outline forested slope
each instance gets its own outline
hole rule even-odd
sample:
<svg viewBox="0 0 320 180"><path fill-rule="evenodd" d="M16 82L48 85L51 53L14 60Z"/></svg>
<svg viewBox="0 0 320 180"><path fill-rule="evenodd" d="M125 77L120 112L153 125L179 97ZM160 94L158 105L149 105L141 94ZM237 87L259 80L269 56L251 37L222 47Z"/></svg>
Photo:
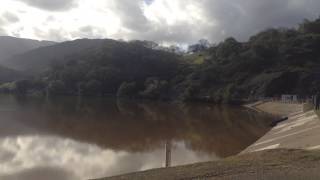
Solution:
<svg viewBox="0 0 320 180"><path fill-rule="evenodd" d="M320 19L313 21L306 21L300 25L298 29L269 29L259 33L251 37L248 42L240 43L233 38L229 38L217 45L209 49L204 53L206 61L195 69L184 81L183 86L187 91L186 98L195 99L202 97L209 97L216 101L226 101L246 98L252 96L260 97L263 96L278 96L285 93L292 93L307 96L320 90L320 28Z"/></svg>
<svg viewBox="0 0 320 180"><path fill-rule="evenodd" d="M253 36L246 42L239 42L233 38L228 38L224 41L209 48L200 48L191 54L176 54L162 50L158 50L145 41L122 42L113 40L77 40L35 50L14 58L10 61L21 67L17 68L25 71L35 72L36 76L27 83L23 83L26 92L34 90L48 92L53 95L65 94L70 95L88 95L97 96L116 95L120 97L177 100L185 101L198 100L208 100L216 102L234 102L252 97L277 96L286 93L292 93L307 96L320 90L320 19L313 21L305 21L295 29L268 29ZM35 81L38 88L32 88Z"/></svg>

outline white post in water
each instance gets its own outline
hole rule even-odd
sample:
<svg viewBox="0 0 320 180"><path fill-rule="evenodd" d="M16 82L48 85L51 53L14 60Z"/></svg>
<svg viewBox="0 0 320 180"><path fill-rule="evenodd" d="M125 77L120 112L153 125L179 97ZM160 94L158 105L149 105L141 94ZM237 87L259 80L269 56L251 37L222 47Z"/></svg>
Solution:
<svg viewBox="0 0 320 180"><path fill-rule="evenodd" d="M171 151L172 145L170 141L166 141L165 146L165 152L166 158L165 167L170 167L171 165Z"/></svg>

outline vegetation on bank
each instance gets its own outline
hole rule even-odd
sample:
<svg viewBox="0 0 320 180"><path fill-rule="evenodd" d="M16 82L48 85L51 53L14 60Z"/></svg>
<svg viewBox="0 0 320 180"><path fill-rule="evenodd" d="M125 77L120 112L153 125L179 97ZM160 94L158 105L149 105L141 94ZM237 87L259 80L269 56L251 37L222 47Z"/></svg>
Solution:
<svg viewBox="0 0 320 180"><path fill-rule="evenodd" d="M320 50L320 19L313 21L306 20L296 29L268 29L253 36L246 42L239 42L233 38L228 38L219 44L209 46L203 41L190 47L190 52L182 54L173 49L162 49L154 43L143 41L126 42L110 40L79 40L71 42L63 43L33 51L32 55L24 54L29 62L43 60L42 65L37 69L33 69L34 78L5 84L0 87L1 92L13 92L21 94L31 93L57 95L82 95L105 96L110 95L122 97L189 101L198 100L210 100L218 103L225 102L232 102L251 97L276 96L287 93L306 96L320 90ZM77 50L68 55L66 50L59 56L58 50L67 49L80 43L86 45L88 41L95 46L85 46L85 50ZM56 56L46 58L46 51L52 49L56 50ZM28 63L28 68L23 69L22 64L19 69L26 70L33 65ZM47 70L39 75L41 69ZM15 60L19 63L19 58ZM47 68L45 64L50 64Z"/></svg>

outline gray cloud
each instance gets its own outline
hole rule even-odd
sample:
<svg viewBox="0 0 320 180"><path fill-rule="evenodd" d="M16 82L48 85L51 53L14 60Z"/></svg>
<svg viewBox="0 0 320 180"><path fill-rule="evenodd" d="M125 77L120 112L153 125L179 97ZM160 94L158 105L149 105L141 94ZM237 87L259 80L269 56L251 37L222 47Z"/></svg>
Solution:
<svg viewBox="0 0 320 180"><path fill-rule="evenodd" d="M149 40L161 43L168 43L170 44L177 43L181 44L190 42L194 42L200 39L208 32L205 31L209 31L212 29L208 29L204 28L196 31L191 29L194 29L194 25L186 23L177 23L177 24L169 26L161 25L154 25L154 27L143 32L132 32L126 35L127 36L131 39L138 39Z"/></svg>
<svg viewBox="0 0 320 180"><path fill-rule="evenodd" d="M309 18L313 19L319 15L320 1L314 0L306 0L302 1L296 0L242 0L232 1L210 0L204 0L202 4L203 9L205 9L206 16L211 20L217 20L218 26L211 32L211 40L221 40L229 36L233 36L241 40L246 40L250 36L266 28L277 27L293 27L302 22L304 18Z"/></svg>
<svg viewBox="0 0 320 180"><path fill-rule="evenodd" d="M72 38L86 38L95 39L104 38L102 37L106 34L106 30L101 28L96 27L88 25L89 26L84 26L80 28L79 29L79 30L72 32L71 33Z"/></svg>
<svg viewBox="0 0 320 180"><path fill-rule="evenodd" d="M115 13L119 16L122 22L123 26L133 31L143 32L150 28L150 26L149 22L145 16L144 15L142 7L142 2L143 4L144 0L120 0L122 1L117 0L112 8Z"/></svg>
<svg viewBox="0 0 320 180"><path fill-rule="evenodd" d="M151 21L146 17L142 8L143 1L150 5L157 0L139 0L135 1L129 0L124 0L122 1L117 1L114 9L116 13L120 18L123 26L131 31L129 32L119 32L116 36L119 38L123 38L123 35L125 38L132 39L148 40L155 41L161 43L180 43L193 42L201 38L201 33L207 30L208 26L200 30L194 30L196 29L192 23L186 21L184 22L178 22L174 25L170 25L163 19L159 20L162 22L155 23ZM178 4L182 6L186 4L181 0Z"/></svg>
<svg viewBox="0 0 320 180"><path fill-rule="evenodd" d="M4 20L0 17L0 28L5 24Z"/></svg>
<svg viewBox="0 0 320 180"><path fill-rule="evenodd" d="M54 22L56 20L54 16L51 15L47 17L46 22Z"/></svg>
<svg viewBox="0 0 320 180"><path fill-rule="evenodd" d="M50 40L58 42L60 42L68 40L68 37L69 33L64 31L63 29L49 29L46 31L44 31L40 29L35 27L34 29L33 27L33 31L36 36L44 40Z"/></svg>
<svg viewBox="0 0 320 180"><path fill-rule="evenodd" d="M4 20L0 17L0 36L2 36L6 35L6 32L3 27L5 24Z"/></svg>
<svg viewBox="0 0 320 180"><path fill-rule="evenodd" d="M4 149L1 149L0 152L0 161L1 165L3 163L10 162L15 156L15 154L14 153Z"/></svg>
<svg viewBox="0 0 320 180"><path fill-rule="evenodd" d="M0 36L4 36L7 35L6 31L2 28L0 28Z"/></svg>
<svg viewBox="0 0 320 180"><path fill-rule="evenodd" d="M195 22L191 23L187 21L183 22L179 22L173 25L169 25L164 22L157 24L153 24L145 17L140 5L142 1L133 1L126 0L117 2L117 11L121 19L124 26L133 31L125 35L130 39L144 39L162 42L192 43L201 38L207 38L211 41L216 42L220 41L228 37L232 36L242 41L244 41L254 34L267 28L278 27L293 27L302 22L304 18L312 19L316 18L320 13L319 9L320 5L320 0L265 0L232 0L228 1L222 0L199 0L201 1L183 0L180 4L187 12L186 5L189 3L201 8L205 19L209 22L217 22L216 26L210 26L210 23L203 24ZM119 33L118 37L122 35Z"/></svg>
<svg viewBox="0 0 320 180"><path fill-rule="evenodd" d="M151 5L154 1L155 0L143 0L149 5Z"/></svg>
<svg viewBox="0 0 320 180"><path fill-rule="evenodd" d="M76 5L75 0L17 0L23 2L31 6L33 6L42 9L50 11L63 11L68 10L75 7Z"/></svg>
<svg viewBox="0 0 320 180"><path fill-rule="evenodd" d="M10 12L6 12L2 14L2 17L9 23L14 23L19 22L19 20L18 16Z"/></svg>
<svg viewBox="0 0 320 180"><path fill-rule="evenodd" d="M5 14L4 12L0 18L0 36L4 36L7 35L7 31L5 30L6 26L12 24L12 23L16 23L20 20L19 19L15 14L9 12L5 12Z"/></svg>
<svg viewBox="0 0 320 180"><path fill-rule="evenodd" d="M86 33L92 34L94 29L92 26L83 26L85 27L81 27L80 30L81 32Z"/></svg>
<svg viewBox="0 0 320 180"><path fill-rule="evenodd" d="M74 17L68 17L68 10L78 5L82 6L78 3L85 1L75 0L15 0L24 2L32 6L51 11L66 11L65 19L61 19L52 12L48 13L48 17L42 26L32 27L35 36L41 39L60 41L77 38L103 38L151 40L161 43L175 43L186 44L193 43L200 39L205 38L213 42L218 42L228 37L232 36L241 41L245 41L252 35L267 28L278 27L294 27L305 19L315 19L320 13L320 0L218 0L177 0L173 1L167 0L99 0L106 2L106 6L99 9L106 12L110 11L117 15L122 26L117 33L108 30L108 23L103 29L101 24L90 24L90 22L81 22L81 17L74 26L74 29L64 29L63 24L58 27L52 27L53 22L57 24ZM176 7L186 12L187 16L191 15L189 19L179 19L172 23L168 23L165 18L160 18L155 21L149 20L145 13L143 3L147 2L149 7L161 2L164 4L161 8L171 7L171 2ZM12 13L5 16L1 17L3 22L0 21L0 34L4 34L9 20L11 22L17 21ZM195 11L188 9L191 5L195 7L200 11ZM192 14L198 13L200 18L192 18ZM167 12L173 11L176 12L174 8Z"/></svg>

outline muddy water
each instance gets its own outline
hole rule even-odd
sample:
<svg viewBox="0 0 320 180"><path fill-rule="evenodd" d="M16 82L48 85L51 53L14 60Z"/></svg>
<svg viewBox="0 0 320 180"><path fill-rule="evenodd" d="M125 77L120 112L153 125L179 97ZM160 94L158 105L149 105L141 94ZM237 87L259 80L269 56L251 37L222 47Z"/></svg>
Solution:
<svg viewBox="0 0 320 180"><path fill-rule="evenodd" d="M64 180L89 179L109 176L161 167L168 163L173 166L206 161L216 160L237 154L261 137L269 130L268 122L271 118L239 107L219 106L207 104L174 104L154 102L147 102L123 101L112 99L64 97L45 99L47 98L28 98L0 95L0 179L7 180L19 179L30 180Z"/></svg>

